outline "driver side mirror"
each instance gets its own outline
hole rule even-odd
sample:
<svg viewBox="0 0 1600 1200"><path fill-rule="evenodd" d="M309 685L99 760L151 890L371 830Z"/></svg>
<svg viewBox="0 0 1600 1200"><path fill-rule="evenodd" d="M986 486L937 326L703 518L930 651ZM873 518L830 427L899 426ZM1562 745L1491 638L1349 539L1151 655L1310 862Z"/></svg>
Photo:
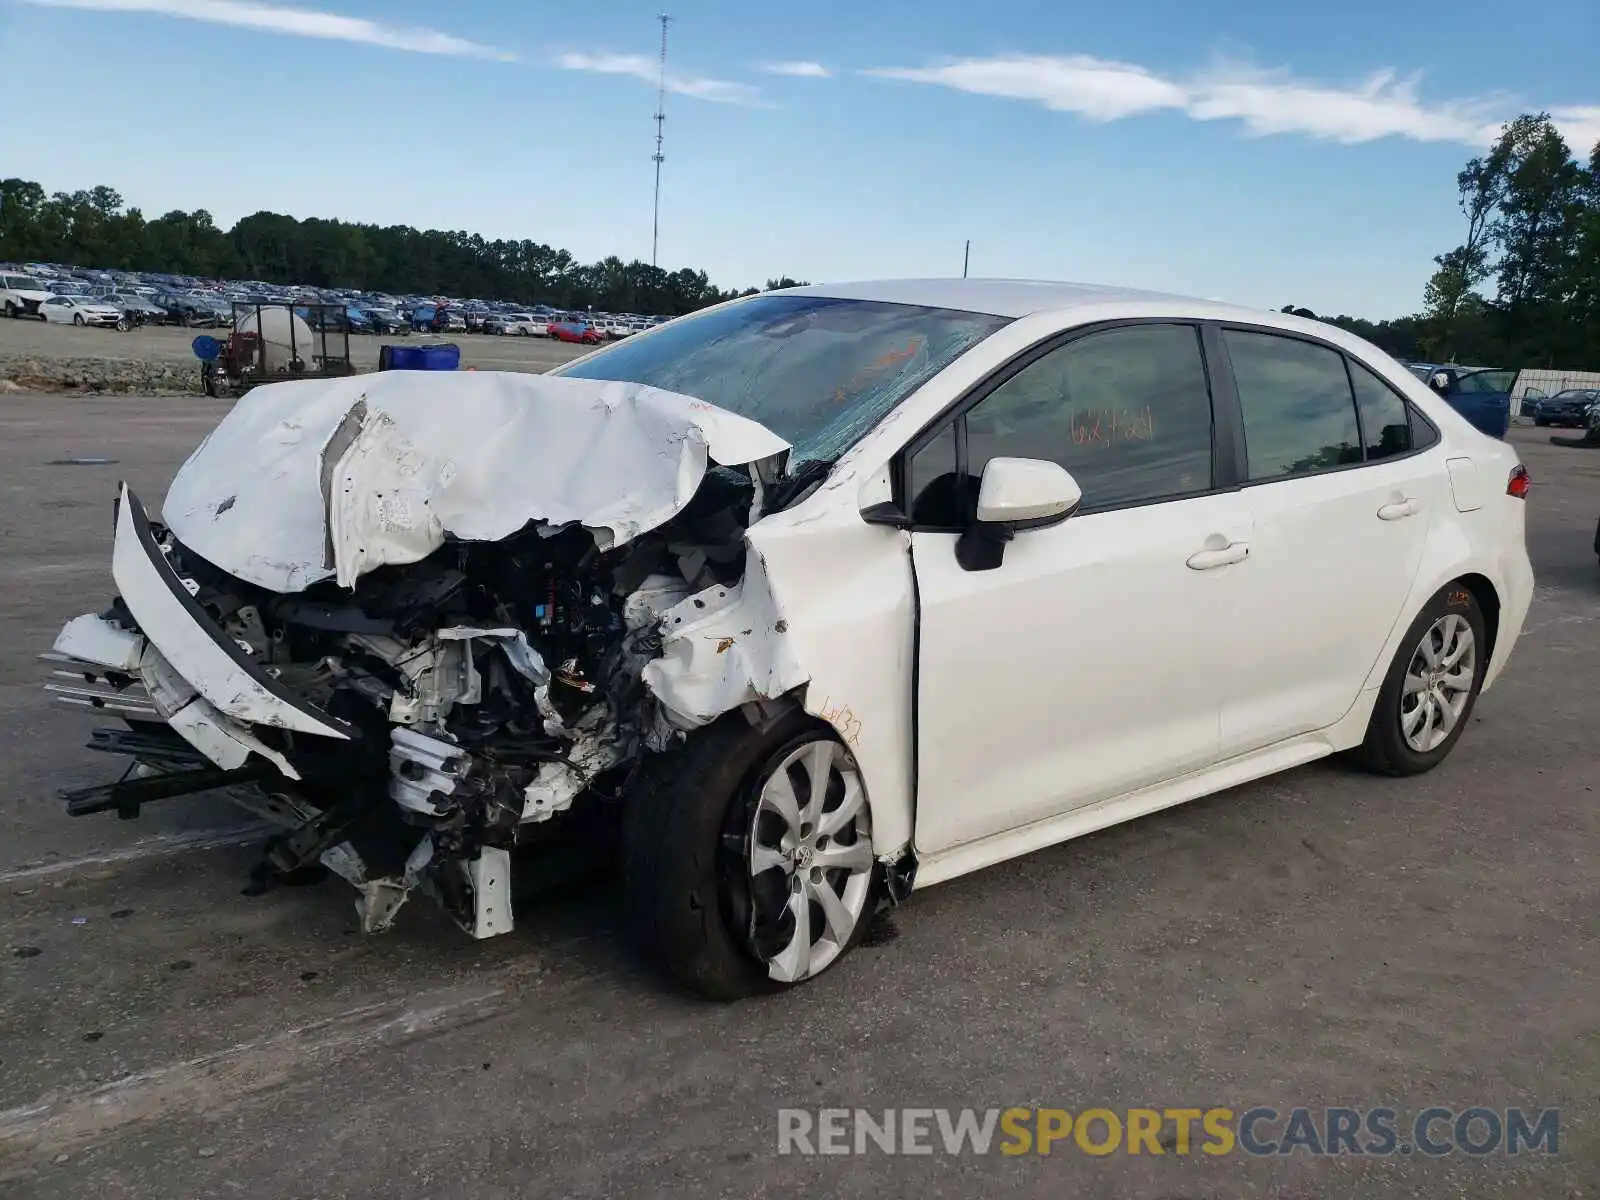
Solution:
<svg viewBox="0 0 1600 1200"><path fill-rule="evenodd" d="M996 569L1003 563L1005 545L1018 532L1050 526L1067 520L1081 504L1082 490L1070 473L1056 462L1040 459L998 457L987 462L979 486L975 520L956 542L957 564L969 571Z"/></svg>

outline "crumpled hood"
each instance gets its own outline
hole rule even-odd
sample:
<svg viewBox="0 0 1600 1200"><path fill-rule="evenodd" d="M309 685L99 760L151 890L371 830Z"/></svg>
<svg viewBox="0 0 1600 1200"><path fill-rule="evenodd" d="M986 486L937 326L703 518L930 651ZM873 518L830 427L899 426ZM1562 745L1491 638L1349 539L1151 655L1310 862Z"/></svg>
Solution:
<svg viewBox="0 0 1600 1200"><path fill-rule="evenodd" d="M504 539L535 519L557 527L574 521L592 529L602 549L622 544L674 517L693 496L711 462L735 467L785 455L790 445L759 423L688 396L635 384L518 373L393 371L332 380L296 381L260 386L245 395L177 471L163 504L163 521L195 553L241 579L278 592L297 592L331 576L347 587L378 565L420 561L450 538L485 541Z"/></svg>

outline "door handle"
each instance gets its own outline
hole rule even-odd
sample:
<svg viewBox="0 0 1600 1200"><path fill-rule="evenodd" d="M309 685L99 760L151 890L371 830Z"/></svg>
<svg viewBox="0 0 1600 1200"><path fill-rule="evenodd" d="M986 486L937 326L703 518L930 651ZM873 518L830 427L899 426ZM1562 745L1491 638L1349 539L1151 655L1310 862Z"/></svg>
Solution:
<svg viewBox="0 0 1600 1200"><path fill-rule="evenodd" d="M1377 515L1381 520L1390 521L1401 519L1416 514L1420 509L1420 505L1416 499L1407 497L1403 499L1393 501L1382 506L1377 511Z"/></svg>
<svg viewBox="0 0 1600 1200"><path fill-rule="evenodd" d="M1248 556L1248 543L1243 541L1235 541L1219 547L1210 546L1194 553L1186 561L1189 568L1197 570L1208 570L1244 561ZM1208 541L1221 541L1220 537Z"/></svg>

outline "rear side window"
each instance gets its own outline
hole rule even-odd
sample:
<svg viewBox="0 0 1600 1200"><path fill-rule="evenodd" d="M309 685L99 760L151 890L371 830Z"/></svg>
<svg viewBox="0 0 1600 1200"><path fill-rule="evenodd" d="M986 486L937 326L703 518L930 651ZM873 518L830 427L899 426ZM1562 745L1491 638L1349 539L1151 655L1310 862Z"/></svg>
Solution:
<svg viewBox="0 0 1600 1200"><path fill-rule="evenodd" d="M1232 364L1243 419L1249 480L1260 481L1303 475L1363 461L1362 444L1354 401L1342 354L1299 339L1228 329L1224 335Z"/></svg>
<svg viewBox="0 0 1600 1200"><path fill-rule="evenodd" d="M1408 406L1409 423L1412 448L1419 451L1429 448L1438 442L1440 436L1436 427L1416 407Z"/></svg>
<svg viewBox="0 0 1600 1200"><path fill-rule="evenodd" d="M1407 407L1403 399L1374 373L1354 360L1349 360L1350 374L1357 405L1367 460L1375 460L1407 453L1412 449L1412 438Z"/></svg>

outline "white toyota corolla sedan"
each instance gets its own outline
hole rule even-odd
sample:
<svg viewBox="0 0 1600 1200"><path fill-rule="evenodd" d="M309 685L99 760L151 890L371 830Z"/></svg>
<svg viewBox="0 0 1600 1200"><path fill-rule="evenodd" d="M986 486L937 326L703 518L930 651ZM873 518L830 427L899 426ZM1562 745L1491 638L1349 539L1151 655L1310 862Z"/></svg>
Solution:
<svg viewBox="0 0 1600 1200"><path fill-rule="evenodd" d="M550 375L402 372L262 386L243 397L177 472L157 521L125 487L117 507L111 607L69 620L52 649L58 699L123 721L91 742L140 764L116 783L68 794L69 811L131 813L164 796L215 788L285 828L267 844L261 879L327 869L351 883L364 930L388 929L412 891L432 896L478 938L512 929L511 882L590 844L619 848L628 923L640 946L692 989L721 998L802 982L835 965L864 933L875 906L972 870L1338 752L1390 775L1426 772L1447 757L1515 646L1534 588L1523 532L1528 477L1510 445L1481 435L1395 360L1358 338L1312 320L1163 295L1057 283L928 280L808 287L748 297L678 319L576 360Z"/></svg>

